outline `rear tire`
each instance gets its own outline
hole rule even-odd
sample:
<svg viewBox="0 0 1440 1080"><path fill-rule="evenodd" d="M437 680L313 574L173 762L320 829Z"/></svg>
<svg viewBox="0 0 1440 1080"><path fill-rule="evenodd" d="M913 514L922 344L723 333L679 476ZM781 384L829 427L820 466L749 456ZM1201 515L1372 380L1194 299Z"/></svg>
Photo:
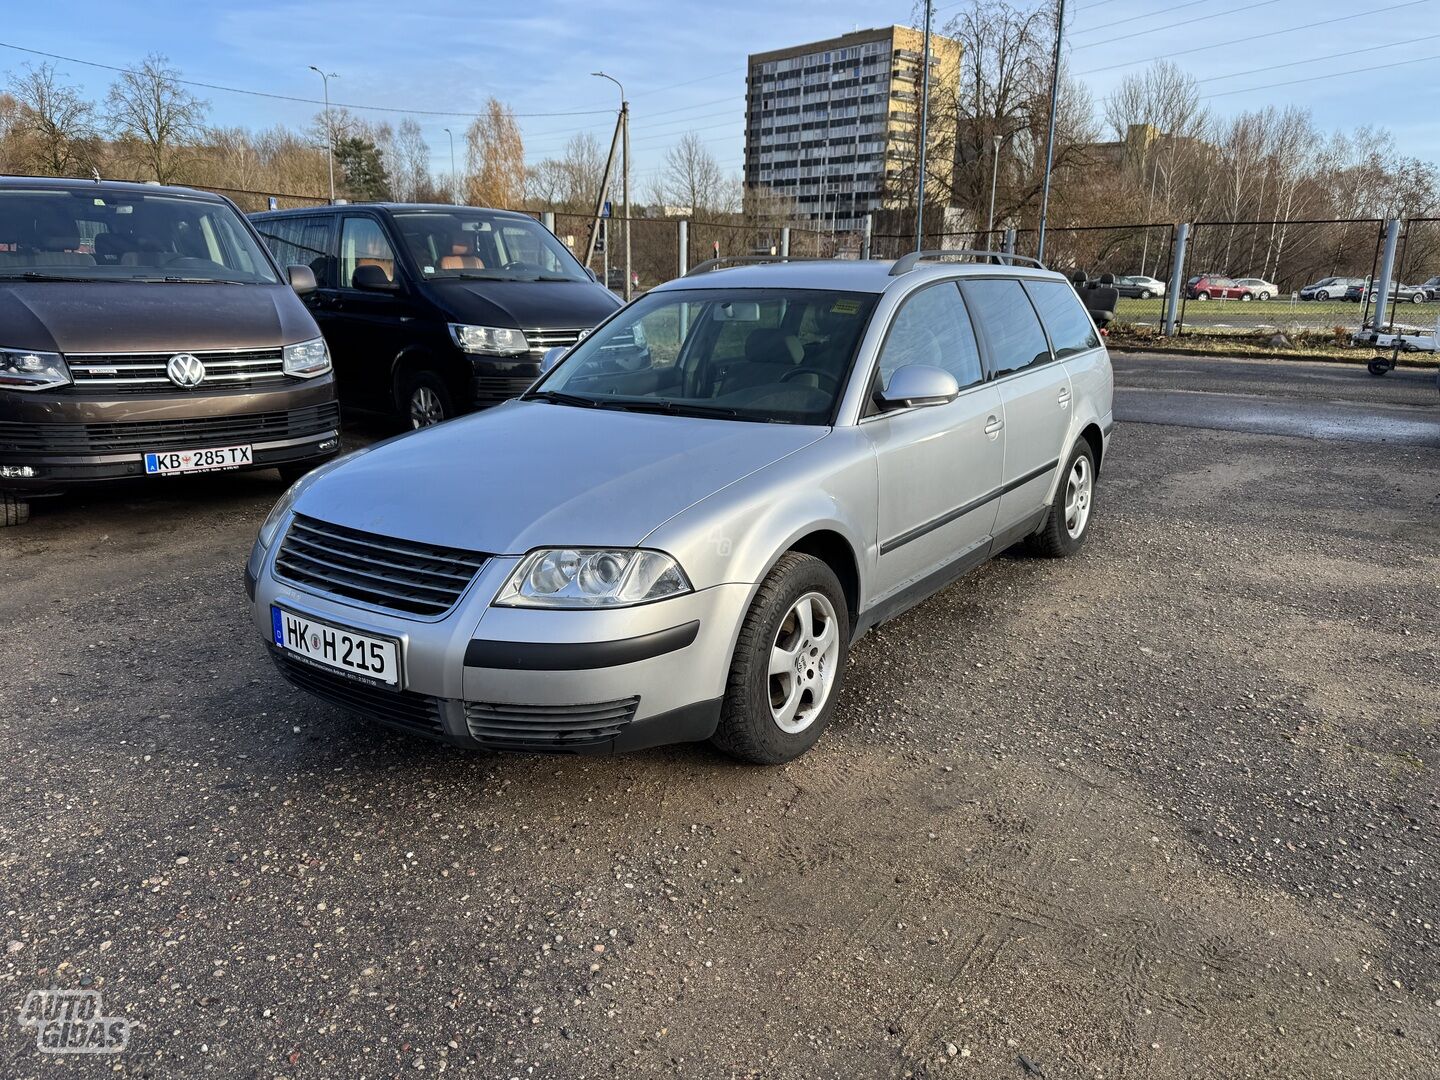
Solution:
<svg viewBox="0 0 1440 1080"><path fill-rule="evenodd" d="M1384 376L1392 369L1392 365L1388 359L1381 359L1377 358L1370 361L1367 366L1369 373L1374 376Z"/></svg>
<svg viewBox="0 0 1440 1080"><path fill-rule="evenodd" d="M1208 301L1210 298L1210 294L1207 292L1201 292L1197 293L1195 299L1202 301Z"/></svg>
<svg viewBox="0 0 1440 1080"><path fill-rule="evenodd" d="M1240 298L1242 302L1250 302L1253 298L1252 294L1248 293L1242 293Z"/></svg>
<svg viewBox="0 0 1440 1080"><path fill-rule="evenodd" d="M1152 295L1150 291L1142 289L1137 297L1142 300L1148 300Z"/></svg>
<svg viewBox="0 0 1440 1080"><path fill-rule="evenodd" d="M28 522L30 518L30 502L10 493L0 493L0 527L10 527L22 525Z"/></svg>
<svg viewBox="0 0 1440 1080"><path fill-rule="evenodd" d="M457 414L449 388L439 374L429 369L419 369L411 372L404 378L400 398L402 409L402 418L412 430L432 426L452 418Z"/></svg>
<svg viewBox="0 0 1440 1080"><path fill-rule="evenodd" d="M1314 299L1317 301L1326 301L1330 299L1328 292L1322 290L1314 294Z"/></svg>
<svg viewBox="0 0 1440 1080"><path fill-rule="evenodd" d="M780 764L794 759L814 745L831 720L841 689L850 633L849 614L842 587L828 564L812 556L788 551L764 580L742 625L729 676L719 724L711 742L728 755L753 764Z"/></svg>
<svg viewBox="0 0 1440 1080"><path fill-rule="evenodd" d="M1258 299L1262 301L1267 301L1271 299L1271 294L1267 292L1262 292L1258 295Z"/></svg>
<svg viewBox="0 0 1440 1080"><path fill-rule="evenodd" d="M1082 547L1088 535L1088 527L1093 517L1096 482L1096 470L1093 452L1086 440L1080 439L1067 461L1044 525L1030 540L1029 547L1033 554L1048 558L1062 558L1073 554Z"/></svg>

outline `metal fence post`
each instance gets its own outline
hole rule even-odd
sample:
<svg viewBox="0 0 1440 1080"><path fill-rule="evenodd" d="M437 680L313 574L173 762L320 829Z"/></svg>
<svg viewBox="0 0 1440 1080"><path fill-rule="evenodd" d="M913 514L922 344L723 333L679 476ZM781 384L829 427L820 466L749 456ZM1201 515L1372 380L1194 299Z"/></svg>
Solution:
<svg viewBox="0 0 1440 1080"><path fill-rule="evenodd" d="M678 276L684 276L688 270L688 220L683 218L678 221Z"/></svg>
<svg viewBox="0 0 1440 1080"><path fill-rule="evenodd" d="M1372 324L1376 334L1384 332L1386 308L1389 303L1393 270L1401 223L1398 218L1390 218L1386 224L1384 251L1381 260L1378 279L1373 283L1376 299L1375 313Z"/></svg>
<svg viewBox="0 0 1440 1080"><path fill-rule="evenodd" d="M871 258L873 230L873 214L867 213L863 216L860 257L863 261Z"/></svg>
<svg viewBox="0 0 1440 1080"><path fill-rule="evenodd" d="M553 234L555 230L555 212L547 210L542 212L541 217L542 225Z"/></svg>
<svg viewBox="0 0 1440 1080"><path fill-rule="evenodd" d="M1190 228L1189 223L1181 223L1176 230L1170 280L1167 285L1165 311L1162 332L1163 336L1172 336L1175 331L1179 303L1184 282L1184 267Z"/></svg>
<svg viewBox="0 0 1440 1080"><path fill-rule="evenodd" d="M784 226L781 230L780 255L787 258L790 254L790 241L791 231L789 226Z"/></svg>
<svg viewBox="0 0 1440 1080"><path fill-rule="evenodd" d="M1007 254L1014 255L1016 245L1017 233L1015 227L1009 227L1004 230L1002 245L1002 250Z"/></svg>

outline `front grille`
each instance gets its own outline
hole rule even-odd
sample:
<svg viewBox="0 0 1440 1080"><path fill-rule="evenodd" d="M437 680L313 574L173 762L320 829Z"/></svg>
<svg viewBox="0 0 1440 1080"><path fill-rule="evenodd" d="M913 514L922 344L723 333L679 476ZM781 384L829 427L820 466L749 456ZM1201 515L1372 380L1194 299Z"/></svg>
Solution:
<svg viewBox="0 0 1440 1080"><path fill-rule="evenodd" d="M79 424L43 424L0 422L0 451L90 455L146 452L274 442L322 436L339 429L339 406L333 402L284 412L177 420Z"/></svg>
<svg viewBox="0 0 1440 1080"><path fill-rule="evenodd" d="M470 734L478 741L495 746L522 746L547 749L587 746L613 739L633 720L639 701L638 696L615 701L575 705L520 705L467 702L465 706L467 724Z"/></svg>
<svg viewBox="0 0 1440 1080"><path fill-rule="evenodd" d="M272 647L271 654L277 666L286 679L299 688L340 707L363 716L416 731L435 734L444 734L439 699L409 691L393 691L369 685L350 678L315 667Z"/></svg>
<svg viewBox="0 0 1440 1080"><path fill-rule="evenodd" d="M529 350L532 355L538 358L551 348L559 347L568 348L575 345L591 328L575 328L573 329L524 329L523 332L529 345Z"/></svg>
<svg viewBox="0 0 1440 1080"><path fill-rule="evenodd" d="M515 376L480 375L473 378L473 403L478 406L487 406L498 405L523 393L535 382L536 376L531 375Z"/></svg>
<svg viewBox="0 0 1440 1080"><path fill-rule="evenodd" d="M358 601L398 613L430 617L442 615L455 605L488 557L484 554L378 535L297 515L288 529L275 561L275 575L305 588Z"/></svg>
<svg viewBox="0 0 1440 1080"><path fill-rule="evenodd" d="M273 385L284 380L282 348L223 351L199 351L192 353L205 365L205 379L195 388L180 388L166 374L168 361L174 352L136 354L67 354L66 358L77 392L106 394L203 393L207 391L245 389Z"/></svg>

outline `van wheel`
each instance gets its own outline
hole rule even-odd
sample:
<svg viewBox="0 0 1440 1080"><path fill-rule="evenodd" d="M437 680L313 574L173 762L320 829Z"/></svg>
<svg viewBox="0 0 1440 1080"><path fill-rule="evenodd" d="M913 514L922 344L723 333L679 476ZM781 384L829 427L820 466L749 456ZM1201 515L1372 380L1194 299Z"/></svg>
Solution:
<svg viewBox="0 0 1440 1080"><path fill-rule="evenodd" d="M421 369L411 372L406 378L401 396L405 418L412 430L435 425L453 417L455 409L449 389L442 378L433 371Z"/></svg>
<svg viewBox="0 0 1440 1080"><path fill-rule="evenodd" d="M1029 546L1032 553L1049 558L1061 558L1073 554L1084 544L1093 512L1096 474L1093 453L1087 441L1082 438L1077 444L1066 465L1044 525L1031 539Z"/></svg>
<svg viewBox="0 0 1440 1080"><path fill-rule="evenodd" d="M812 556L791 552L783 556L762 584L741 629L727 685L720 721L712 742L724 752L745 762L776 765L792 760L813 746L830 722L840 691L849 641L848 610L840 582L827 564Z"/></svg>
<svg viewBox="0 0 1440 1080"><path fill-rule="evenodd" d="M23 525L30 519L30 503L10 493L0 493L0 527L7 527Z"/></svg>

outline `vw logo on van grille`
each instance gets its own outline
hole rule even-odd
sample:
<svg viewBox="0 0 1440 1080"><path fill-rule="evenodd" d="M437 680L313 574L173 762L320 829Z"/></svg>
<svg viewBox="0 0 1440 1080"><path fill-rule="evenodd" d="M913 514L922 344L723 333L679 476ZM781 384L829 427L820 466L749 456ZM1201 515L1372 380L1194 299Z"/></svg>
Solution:
<svg viewBox="0 0 1440 1080"><path fill-rule="evenodd" d="M205 365L195 355L182 353L170 357L167 363L166 370L169 379L176 385L183 388L194 388L204 380L206 373Z"/></svg>

